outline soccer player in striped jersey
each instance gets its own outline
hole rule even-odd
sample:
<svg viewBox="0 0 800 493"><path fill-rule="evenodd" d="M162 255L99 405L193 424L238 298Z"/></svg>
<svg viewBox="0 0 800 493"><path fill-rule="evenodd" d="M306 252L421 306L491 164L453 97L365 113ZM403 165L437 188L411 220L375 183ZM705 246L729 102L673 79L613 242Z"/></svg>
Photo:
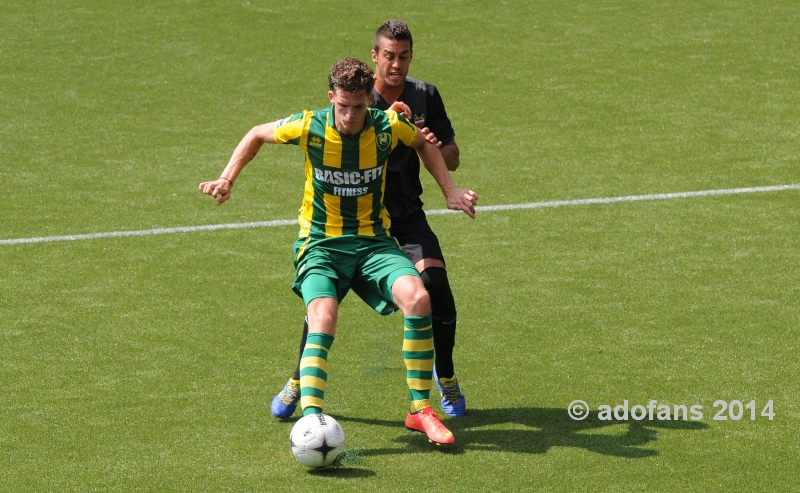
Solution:
<svg viewBox="0 0 800 493"><path fill-rule="evenodd" d="M456 308L445 265L444 257L437 237L428 224L421 199L420 160L414 149L401 144L390 154L386 171L385 206L391 218L390 234L397 239L402 249L418 270L431 299L433 332L435 351L434 380L440 389L442 410L449 416L463 416L466 411L466 400L455 373L453 358L456 328ZM460 153L452 126L437 88L433 85L407 76L413 55L413 38L406 23L400 20L389 20L375 32L372 54L376 75L373 107L384 110L406 108L406 116L418 126L429 141L437 146L449 170L454 171L460 166ZM276 417L286 419L294 413L299 396L299 358L292 376L272 401L271 411ZM306 323L300 343L300 355L303 351L307 329Z"/></svg>
<svg viewBox="0 0 800 493"><path fill-rule="evenodd" d="M308 335L300 363L300 402L304 415L322 412L327 379L327 355L335 338L339 304L352 287L375 310L384 315L398 309L404 314L403 353L411 402L405 425L426 433L431 442L450 445L455 439L430 408L430 397L434 360L430 298L416 269L389 234L390 220L383 203L388 155L400 144L414 148L441 188L449 209L462 211L474 218L477 193L457 188L449 174L441 154L412 123L394 111L382 111L371 108L374 73L363 62L348 58L334 63L329 74L329 99L332 105L324 110L307 111L255 127L240 141L219 179L199 184L200 191L216 198L219 206L230 198L233 184L246 164L253 159L264 143L298 145L304 152L306 181L299 217L299 234L294 249L295 278L293 288L306 304Z"/></svg>

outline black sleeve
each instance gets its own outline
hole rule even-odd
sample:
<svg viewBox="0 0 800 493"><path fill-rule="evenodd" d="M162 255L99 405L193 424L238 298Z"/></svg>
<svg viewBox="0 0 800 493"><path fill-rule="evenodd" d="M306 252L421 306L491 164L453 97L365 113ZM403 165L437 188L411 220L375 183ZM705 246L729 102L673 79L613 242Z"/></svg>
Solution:
<svg viewBox="0 0 800 493"><path fill-rule="evenodd" d="M429 85L426 96L428 113L426 120L426 124L441 143L446 144L452 142L455 138L455 133L451 123L447 115L443 101L436 87L432 85Z"/></svg>

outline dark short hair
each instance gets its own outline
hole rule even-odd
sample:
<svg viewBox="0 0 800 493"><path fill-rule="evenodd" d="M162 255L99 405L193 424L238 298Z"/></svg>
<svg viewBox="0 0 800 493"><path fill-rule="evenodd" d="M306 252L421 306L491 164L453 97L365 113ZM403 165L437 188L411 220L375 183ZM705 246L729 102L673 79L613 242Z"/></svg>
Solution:
<svg viewBox="0 0 800 493"><path fill-rule="evenodd" d="M377 52L379 51L380 38L385 38L397 41L409 41L409 48L413 53L413 39L407 24L401 20L396 19L386 21L375 33L373 49Z"/></svg>
<svg viewBox="0 0 800 493"><path fill-rule="evenodd" d="M371 94L374 84L374 72L362 61L348 57L334 63L331 68L329 75L329 89L334 92L337 88L352 93L356 93L363 89L367 94Z"/></svg>

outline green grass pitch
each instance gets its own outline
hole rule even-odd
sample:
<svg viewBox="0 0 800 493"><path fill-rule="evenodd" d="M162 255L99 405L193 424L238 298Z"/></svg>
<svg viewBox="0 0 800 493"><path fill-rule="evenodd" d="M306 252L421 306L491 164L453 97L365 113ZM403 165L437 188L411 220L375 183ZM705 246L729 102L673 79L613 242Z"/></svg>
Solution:
<svg viewBox="0 0 800 493"><path fill-rule="evenodd" d="M401 426L407 404L399 316L380 318L353 296L341 306L339 333L331 353L326 411L340 421L347 435L347 451L338 467L308 472L288 452L289 423L273 419L267 407L294 365L303 304L291 291L293 226L284 226L28 243L11 240L290 219L296 215L303 180L298 149L266 147L241 175L233 199L219 209L197 191L198 182L217 177L241 136L253 125L326 104L326 70L341 56L368 59L373 31L388 18L404 18L416 36L411 75L437 84L443 95L463 154L456 182L479 191L483 206L800 184L800 29L800 4L792 1L435 1L376 4L342 2L38 0L0 3L0 267L0 491L795 491L798 483L800 272L800 189L478 212L476 221L457 215L430 216L444 248L460 314L455 363L469 404L468 416L444 420L457 436L455 447L439 450ZM702 405L703 419L606 421L597 414L600 404L619 405ZM593 409L588 419L572 420L566 408L580 398ZM425 177L427 208L444 207L432 181ZM726 412L742 419L714 420L716 400L733 403ZM760 416L770 399L775 417Z"/></svg>

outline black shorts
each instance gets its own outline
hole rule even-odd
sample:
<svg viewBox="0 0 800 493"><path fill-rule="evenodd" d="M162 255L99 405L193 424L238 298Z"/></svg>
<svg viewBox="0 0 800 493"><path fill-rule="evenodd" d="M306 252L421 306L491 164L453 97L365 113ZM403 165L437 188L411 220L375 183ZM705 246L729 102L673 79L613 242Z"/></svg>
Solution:
<svg viewBox="0 0 800 493"><path fill-rule="evenodd" d="M390 234L397 240L406 256L415 264L420 260L427 258L431 258L441 260L444 264L444 257L437 237L430 227L422 210L405 217L399 221L392 221L390 229Z"/></svg>

